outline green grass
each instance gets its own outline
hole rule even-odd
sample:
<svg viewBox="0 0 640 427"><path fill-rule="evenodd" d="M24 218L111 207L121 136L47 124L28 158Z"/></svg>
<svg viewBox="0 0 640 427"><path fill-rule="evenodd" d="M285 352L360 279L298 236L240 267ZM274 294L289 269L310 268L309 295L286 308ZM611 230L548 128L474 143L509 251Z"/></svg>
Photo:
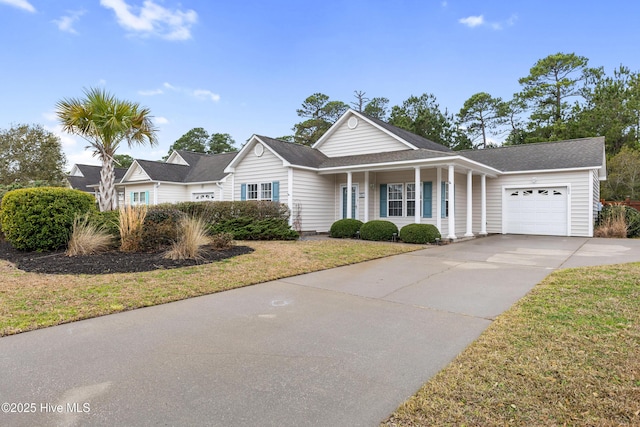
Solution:
<svg viewBox="0 0 640 427"><path fill-rule="evenodd" d="M131 274L89 275L44 275L19 271L8 262L0 261L0 336L8 335L63 323L204 295L291 276L364 261L411 251L423 248L415 245L371 243L353 240L328 240L322 241L260 242L242 242L253 248L254 252L215 263L183 268Z"/></svg>
<svg viewBox="0 0 640 427"><path fill-rule="evenodd" d="M382 426L601 426L640 425L640 263L621 265L564 270L553 273L511 309L499 317L484 334L391 415Z"/></svg>

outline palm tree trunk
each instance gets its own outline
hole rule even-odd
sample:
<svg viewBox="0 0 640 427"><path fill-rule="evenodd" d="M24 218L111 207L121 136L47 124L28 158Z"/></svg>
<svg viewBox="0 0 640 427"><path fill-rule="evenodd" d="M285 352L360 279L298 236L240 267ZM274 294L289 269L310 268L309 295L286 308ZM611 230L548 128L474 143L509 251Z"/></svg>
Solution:
<svg viewBox="0 0 640 427"><path fill-rule="evenodd" d="M101 174L101 178L99 186L99 195L98 200L100 211L114 210L118 209L118 199L115 187L115 174L113 162L113 157L106 155L101 156L102 163Z"/></svg>

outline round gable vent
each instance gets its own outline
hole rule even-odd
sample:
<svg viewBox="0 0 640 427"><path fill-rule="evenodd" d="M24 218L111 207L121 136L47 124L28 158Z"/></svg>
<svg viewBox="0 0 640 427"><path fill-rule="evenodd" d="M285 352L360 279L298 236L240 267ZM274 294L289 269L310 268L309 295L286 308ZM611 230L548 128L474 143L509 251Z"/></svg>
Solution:
<svg viewBox="0 0 640 427"><path fill-rule="evenodd" d="M264 151L264 147L261 143L257 143L254 149L254 152L257 157L261 157L263 155Z"/></svg>
<svg viewBox="0 0 640 427"><path fill-rule="evenodd" d="M354 129L357 127L358 123L358 119L355 117L354 117L349 118L347 125L348 124L349 129Z"/></svg>

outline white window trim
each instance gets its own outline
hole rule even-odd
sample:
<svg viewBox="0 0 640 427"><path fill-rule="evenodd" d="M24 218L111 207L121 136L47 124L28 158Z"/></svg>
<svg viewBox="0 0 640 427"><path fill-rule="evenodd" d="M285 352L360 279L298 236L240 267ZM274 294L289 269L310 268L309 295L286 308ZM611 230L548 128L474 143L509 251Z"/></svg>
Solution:
<svg viewBox="0 0 640 427"><path fill-rule="evenodd" d="M387 183L387 217L396 218L406 218L415 216L415 210L417 207L416 202L417 204L418 197L417 199L419 189L414 189L414 198L410 199L408 197L408 186L410 185L415 186L415 182L400 183L396 182L397 183ZM395 185L402 185L402 199L390 199L390 188ZM402 215L391 215L391 207L389 203L393 201L402 201ZM408 202L413 200L414 204L414 213L409 214Z"/></svg>
<svg viewBox="0 0 640 427"><path fill-rule="evenodd" d="M273 184L272 180L267 182L249 183L246 184L246 200L261 201L273 201ZM263 198L263 186L268 185L271 196L270 198ZM256 198L250 198L250 186L256 185Z"/></svg>

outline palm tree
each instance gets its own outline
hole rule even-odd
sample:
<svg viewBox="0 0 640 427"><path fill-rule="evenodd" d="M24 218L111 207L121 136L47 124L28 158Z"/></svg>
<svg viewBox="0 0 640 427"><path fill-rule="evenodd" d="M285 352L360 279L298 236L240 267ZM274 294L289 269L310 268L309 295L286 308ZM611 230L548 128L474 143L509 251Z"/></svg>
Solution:
<svg viewBox="0 0 640 427"><path fill-rule="evenodd" d="M118 209L118 199L115 187L114 156L122 141L126 140L129 147L137 144L153 146L157 144L156 129L151 121L150 110L141 106L137 103L118 99L101 89L93 88L84 91L86 98L82 99L71 98L60 101L56 104L56 113L65 132L77 135L88 141L90 145L85 148L91 148L94 157L98 157L102 162L101 177L99 185L98 203L101 211Z"/></svg>

